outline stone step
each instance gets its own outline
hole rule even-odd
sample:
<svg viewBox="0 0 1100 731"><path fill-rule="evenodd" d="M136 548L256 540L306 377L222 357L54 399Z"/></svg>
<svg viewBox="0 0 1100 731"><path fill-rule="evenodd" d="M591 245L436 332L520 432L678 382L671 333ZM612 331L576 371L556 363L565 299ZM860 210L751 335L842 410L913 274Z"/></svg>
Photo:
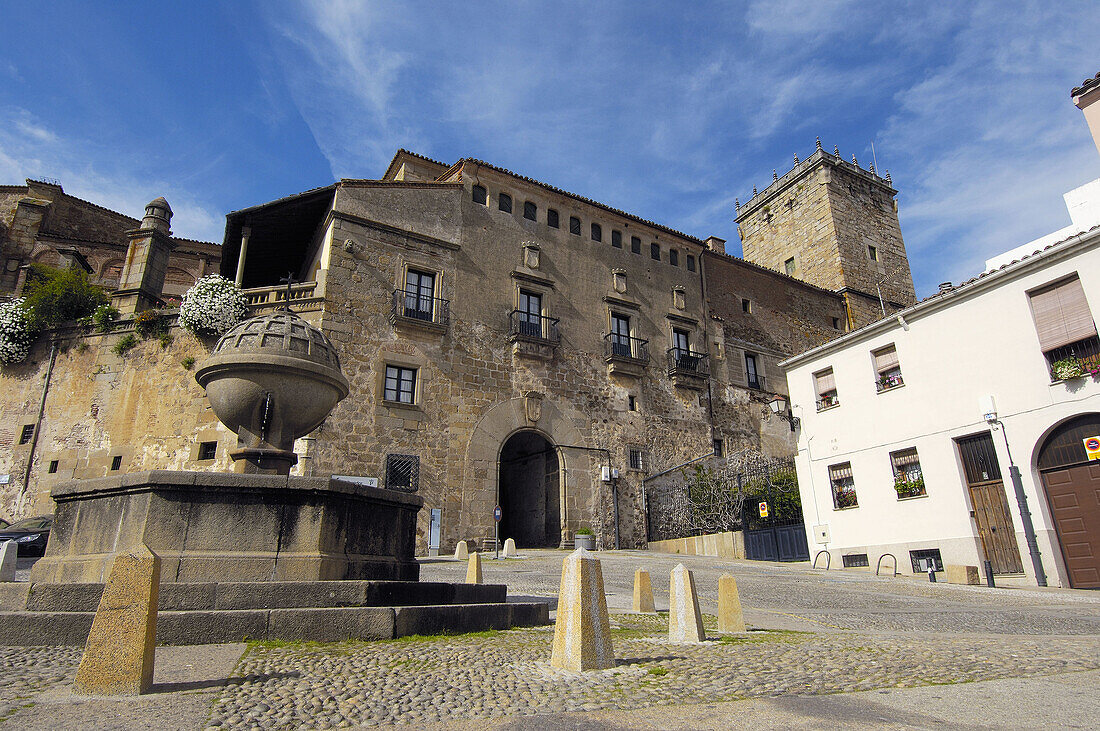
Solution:
<svg viewBox="0 0 1100 731"><path fill-rule="evenodd" d="M406 606L358 606L160 611L157 620L157 644L181 645L235 642L250 640L299 640L329 642L351 639L384 640L413 635L451 634L549 624L549 604L509 602ZM0 646L83 645L87 638L95 611L0 611Z"/></svg>
<svg viewBox="0 0 1100 731"><path fill-rule="evenodd" d="M306 581L300 582L161 583L158 606L160 611L207 611L331 607L369 607L504 603L506 599L506 586L443 583L438 582L368 581ZM104 588L102 583L66 584L35 583L0 585L0 610L39 612L95 612Z"/></svg>

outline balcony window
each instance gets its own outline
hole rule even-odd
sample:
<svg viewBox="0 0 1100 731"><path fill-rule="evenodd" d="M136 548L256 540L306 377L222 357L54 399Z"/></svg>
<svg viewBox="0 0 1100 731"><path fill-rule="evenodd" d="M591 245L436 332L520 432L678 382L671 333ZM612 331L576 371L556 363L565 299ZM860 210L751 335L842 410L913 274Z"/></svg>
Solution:
<svg viewBox="0 0 1100 731"><path fill-rule="evenodd" d="M615 362L629 361L643 366L649 362L648 345L649 341L631 336L631 320L628 316L612 312L611 319L611 332L605 337L608 362L614 366Z"/></svg>
<svg viewBox="0 0 1100 731"><path fill-rule="evenodd" d="M757 355L746 351L745 356L745 366L746 382L749 388L765 390L765 381L764 376L758 371Z"/></svg>
<svg viewBox="0 0 1100 731"><path fill-rule="evenodd" d="M890 457L894 478L894 486L898 499L917 497L926 495L925 486L916 447L890 453Z"/></svg>
<svg viewBox="0 0 1100 731"><path fill-rule="evenodd" d="M559 340L558 327L558 319L545 316L542 310L542 294L532 291L521 289L519 293L519 307L510 314L510 333L513 337L528 341L536 341L553 344Z"/></svg>
<svg viewBox="0 0 1100 731"><path fill-rule="evenodd" d="M694 376L704 378L709 375L709 368L707 362L707 354L691 350L690 333L686 330L674 328L672 332L673 347L667 350L669 374L675 379L681 377L688 377L688 384Z"/></svg>
<svg viewBox="0 0 1100 731"><path fill-rule="evenodd" d="M831 490L835 509L853 508L858 506L853 474L850 462L830 466L829 470Z"/></svg>
<svg viewBox="0 0 1100 731"><path fill-rule="evenodd" d="M1097 337L1097 330L1079 278L1076 274L1071 277L1030 292L1029 296L1041 350L1045 357L1053 381L1077 378L1089 373L1100 374L1100 344Z"/></svg>
<svg viewBox="0 0 1100 731"><path fill-rule="evenodd" d="M898 356L894 343L872 352L876 374L876 392L882 392L904 385Z"/></svg>
<svg viewBox="0 0 1100 731"><path fill-rule="evenodd" d="M498 208L501 212L512 213L512 200L511 196L505 193L501 192L498 197Z"/></svg>
<svg viewBox="0 0 1100 731"><path fill-rule="evenodd" d="M406 273L404 293L403 316L409 318L433 322L435 282L435 274L412 269L408 269Z"/></svg>
<svg viewBox="0 0 1100 731"><path fill-rule="evenodd" d="M528 201L524 203L523 217L528 220L535 221L537 217L537 206L532 202Z"/></svg>
<svg viewBox="0 0 1100 731"><path fill-rule="evenodd" d="M559 212L553 209L547 209L547 225L552 228L559 228Z"/></svg>
<svg viewBox="0 0 1100 731"><path fill-rule="evenodd" d="M417 369L392 365L386 365L383 398L383 400L395 403L410 404L415 403L415 396Z"/></svg>
<svg viewBox="0 0 1100 731"><path fill-rule="evenodd" d="M817 410L820 411L837 406L839 402L833 369L829 368L814 374L815 384L817 395Z"/></svg>

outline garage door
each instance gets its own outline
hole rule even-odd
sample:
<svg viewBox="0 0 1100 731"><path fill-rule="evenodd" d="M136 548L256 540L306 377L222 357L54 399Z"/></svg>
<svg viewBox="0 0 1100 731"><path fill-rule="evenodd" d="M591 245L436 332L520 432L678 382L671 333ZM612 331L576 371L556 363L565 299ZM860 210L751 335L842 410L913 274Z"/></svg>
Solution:
<svg viewBox="0 0 1100 731"><path fill-rule="evenodd" d="M1075 588L1100 588L1100 463L1092 463L1043 473L1043 479L1071 584Z"/></svg>

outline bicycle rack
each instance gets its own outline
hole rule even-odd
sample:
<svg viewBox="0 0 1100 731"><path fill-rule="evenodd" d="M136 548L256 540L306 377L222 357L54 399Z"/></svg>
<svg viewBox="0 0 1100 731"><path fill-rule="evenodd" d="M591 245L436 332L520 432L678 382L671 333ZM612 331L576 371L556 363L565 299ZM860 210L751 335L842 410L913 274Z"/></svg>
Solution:
<svg viewBox="0 0 1100 731"><path fill-rule="evenodd" d="M813 563L811 567L817 569L817 561L821 554L825 554L827 559L826 563L825 570L829 570L831 563L831 554L826 550L821 550L815 555Z"/></svg>
<svg viewBox="0 0 1100 731"><path fill-rule="evenodd" d="M889 557L893 560L893 576L898 576L897 565L897 558L893 554L887 553L883 553L879 558L876 567L876 576L880 575L881 562L884 558Z"/></svg>

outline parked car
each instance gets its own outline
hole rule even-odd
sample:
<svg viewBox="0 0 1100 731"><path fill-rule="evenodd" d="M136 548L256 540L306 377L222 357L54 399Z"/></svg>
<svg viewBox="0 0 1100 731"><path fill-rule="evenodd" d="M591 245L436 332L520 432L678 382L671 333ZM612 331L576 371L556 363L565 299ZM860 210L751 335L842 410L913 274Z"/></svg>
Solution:
<svg viewBox="0 0 1100 731"><path fill-rule="evenodd" d="M0 529L0 541L12 540L17 543L17 556L43 556L47 544L52 523L52 516L37 516L24 519Z"/></svg>

